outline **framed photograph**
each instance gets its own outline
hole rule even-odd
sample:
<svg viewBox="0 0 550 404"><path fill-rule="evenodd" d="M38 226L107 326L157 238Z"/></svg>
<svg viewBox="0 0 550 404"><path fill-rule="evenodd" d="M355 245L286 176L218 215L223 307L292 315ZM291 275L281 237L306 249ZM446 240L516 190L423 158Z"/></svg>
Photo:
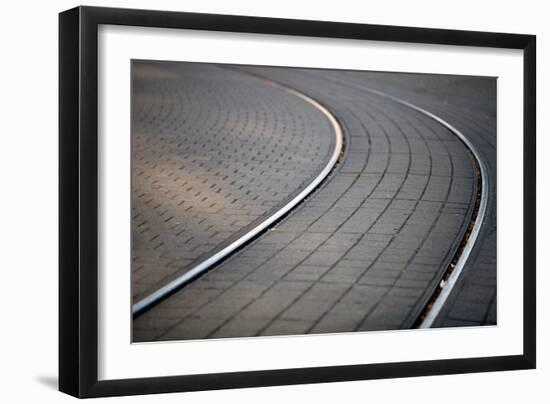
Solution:
<svg viewBox="0 0 550 404"><path fill-rule="evenodd" d="M159 11L79 7L59 14L60 257L59 390L79 398L523 369L535 368L535 163L536 37L527 35Z"/></svg>

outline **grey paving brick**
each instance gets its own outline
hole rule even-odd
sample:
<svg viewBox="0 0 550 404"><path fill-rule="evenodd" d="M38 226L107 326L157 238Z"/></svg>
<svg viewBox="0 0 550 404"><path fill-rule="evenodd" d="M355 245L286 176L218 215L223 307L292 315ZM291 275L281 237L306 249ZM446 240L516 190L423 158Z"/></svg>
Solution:
<svg viewBox="0 0 550 404"><path fill-rule="evenodd" d="M220 327L224 320L220 317L216 317L214 318L188 318L162 335L160 338L167 341L172 340L202 339L204 339L219 327Z"/></svg>
<svg viewBox="0 0 550 404"><path fill-rule="evenodd" d="M392 303L379 303L377 307L370 313L368 317L357 329L359 331L390 330L399 329L408 314L410 308L406 307L398 306Z"/></svg>
<svg viewBox="0 0 550 404"><path fill-rule="evenodd" d="M296 210L250 246L202 277L214 280L211 290L218 291L186 311L182 320L156 339L218 338L260 335L286 335L364 330L388 330L411 327L410 317L434 283L434 278L461 236L466 217L470 212L474 186L473 163L464 145L447 129L416 112L361 90L362 80L376 84L371 73L312 71L297 69L240 68L269 78L303 92L323 103L344 125L348 152L330 180ZM448 310L445 324L489 324L496 315L496 299L491 300L496 286L494 244L491 240L480 257L474 282L467 282L451 301L461 303L453 308L453 316ZM286 181L290 170L285 171L285 176L262 177L261 161L269 161L273 170L280 162L273 159L258 159L251 176L251 194L263 196L262 206L274 206L281 195L262 184L281 184L285 190L290 186ZM222 231L227 232L233 224L242 225L261 210L239 202L223 204L234 220L220 220ZM227 162L220 172L243 174L245 155ZM444 109L438 95L418 95L419 102L441 113ZM264 288L251 289L225 296L235 286L247 281L266 282ZM208 230L203 235L217 240L226 237L227 233L216 235ZM208 218L216 218L215 206L207 205ZM202 222L198 216L192 227L199 235ZM192 284L172 296L177 297L189 294ZM243 117L236 115L230 118L235 127ZM303 154L295 160L301 164L308 160ZM259 260L243 262L244 269L237 263L244 258ZM408 92L397 89L395 94L406 96ZM197 170L209 170L205 162ZM303 130L298 118L293 124ZM349 81L354 85L344 85L339 80ZM285 147L281 142L268 147ZM158 317L162 317L162 308L159 304ZM197 319L205 319L205 324L196 323ZM140 318L133 323L138 330ZM234 271L239 276L227 276Z"/></svg>
<svg viewBox="0 0 550 404"><path fill-rule="evenodd" d="M350 260L344 259L339 261L323 275L322 281L326 282L341 283L357 283L359 279L367 270L370 263L362 260Z"/></svg>
<svg viewBox="0 0 550 404"><path fill-rule="evenodd" d="M477 304L477 302L457 301L452 307L449 313L449 318L457 320L465 320L480 323L484 322L487 312L487 307Z"/></svg>
<svg viewBox="0 0 550 404"><path fill-rule="evenodd" d="M497 324L497 313L496 298L494 298L491 303L485 320L485 323L494 325Z"/></svg>
<svg viewBox="0 0 550 404"><path fill-rule="evenodd" d="M285 280L290 281L309 281L313 282L316 281L324 275L328 270L331 266L311 265L303 264L298 266L285 275Z"/></svg>
<svg viewBox="0 0 550 404"><path fill-rule="evenodd" d="M243 335L257 335L261 330L265 328L270 319L264 316L260 318L245 318L238 315L209 335L209 338L224 338L239 337Z"/></svg>
<svg viewBox="0 0 550 404"><path fill-rule="evenodd" d="M355 330L359 325L369 311L373 309L380 299L386 292L388 288L359 285L355 285L350 289L340 301L331 308L313 328L310 332L333 332L336 330Z"/></svg>
<svg viewBox="0 0 550 404"><path fill-rule="evenodd" d="M304 265L315 266L330 266L334 264L340 260L346 254L341 251L316 251L310 255L303 263Z"/></svg>
<svg viewBox="0 0 550 404"><path fill-rule="evenodd" d="M205 255L211 254L228 238L241 230L302 187L303 182L322 169L332 150L334 135L328 120L316 109L296 96L256 79L253 86L248 85L251 77L211 65L180 63L134 61L132 66L133 78L132 165L133 267L149 274L140 276L132 289L135 301L165 283L165 279L186 271L188 267ZM163 261L162 256L171 256L170 265Z"/></svg>
<svg viewBox="0 0 550 404"><path fill-rule="evenodd" d="M288 335L298 335L306 333L308 329L312 326L314 322L306 320L282 319L278 319L272 323L265 329L261 331L260 335L265 336Z"/></svg>

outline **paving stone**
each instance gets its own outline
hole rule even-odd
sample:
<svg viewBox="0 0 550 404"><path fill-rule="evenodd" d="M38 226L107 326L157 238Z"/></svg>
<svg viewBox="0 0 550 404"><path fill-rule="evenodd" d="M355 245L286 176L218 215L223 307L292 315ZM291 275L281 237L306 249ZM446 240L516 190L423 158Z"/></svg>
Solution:
<svg viewBox="0 0 550 404"><path fill-rule="evenodd" d="M496 297L494 297L490 304L488 312L485 321L486 324L496 325L497 323L497 314Z"/></svg>
<svg viewBox="0 0 550 404"><path fill-rule="evenodd" d="M449 313L449 318L460 320L465 320L480 323L484 322L487 312L487 307L480 305L475 302L457 301L452 307Z"/></svg>
<svg viewBox="0 0 550 404"><path fill-rule="evenodd" d="M323 316L321 320L315 325L311 332L334 332L337 330L355 330L359 325L366 315L378 302L381 297L386 293L387 289L378 287L356 285L351 288L339 302L333 306L331 310Z"/></svg>
<svg viewBox="0 0 550 404"><path fill-rule="evenodd" d="M257 335L261 330L265 328L270 319L264 316L260 318L250 319L252 318L244 318L237 316L209 335L209 338L224 338L239 337L243 335Z"/></svg>
<svg viewBox="0 0 550 404"><path fill-rule="evenodd" d="M214 284L220 292L205 299L175 326L156 339L218 338L260 335L281 335L409 328L412 324L409 318L433 285L434 278L462 236L463 227L471 208L474 185L474 165L466 148L451 132L421 114L362 90L363 77L369 84L376 83L371 73L312 71L298 69L238 68L245 72L250 71L301 91L320 101L343 123L348 153L331 178L295 211L254 243L207 273L202 278L223 281ZM453 307L453 316L447 311L445 324L489 324L496 315L495 293L496 283L495 239L487 241L478 262L475 282L469 282L452 298L452 302L468 302ZM285 182L290 170L285 171L285 176L262 177L260 163L265 160L272 164L269 169L278 168L277 151L267 161L261 152L250 178L252 194L266 194L261 205L274 206L281 195L275 188L267 189L264 184L282 184L287 190L290 185ZM230 225L243 223L260 210L241 203L224 202L224 209L236 208L224 223L222 231L230 231ZM266 288L252 289L230 298L223 295L245 280L266 281ZM229 180L245 171L245 155L220 167ZM430 106L436 114L447 110L442 105L440 95L417 95L421 105ZM221 239L227 235L199 231L202 222L198 216L192 227L197 234ZM244 262L246 269L242 271L234 261L254 257L261 260ZM208 174L206 161L201 161L193 168ZM281 143L270 143L268 147L283 147L287 153L294 149ZM489 131L468 130L468 134L483 132L482 137L491 141ZM236 114L228 118L237 129L241 117ZM189 293L191 284L173 296L183 296ZM307 156L296 156L296 162L307 162ZM302 131L304 126L297 119L293 124ZM228 277L230 271L238 271L240 276ZM406 97L409 93L397 90L395 94ZM172 221L166 213L161 212L164 220ZM344 85L338 80L350 81L353 85ZM196 322L199 318L206 321L201 326ZM491 118L482 125L492 126ZM159 304L158 317L162 317L162 308ZM133 323L139 328L140 318ZM465 117L454 122L465 122Z"/></svg>
<svg viewBox="0 0 550 404"><path fill-rule="evenodd" d="M343 259L338 262L328 271L326 271L322 278L322 282L343 283L357 283L360 277L367 271L369 264L368 262Z"/></svg>
<svg viewBox="0 0 550 404"><path fill-rule="evenodd" d="M328 283L318 283L308 290L281 315L281 319L308 320L316 320L326 312L342 295L346 291L348 287L347 285Z"/></svg>
<svg viewBox="0 0 550 404"><path fill-rule="evenodd" d="M285 275L285 280L290 281L316 281L326 273L330 267L329 266L311 265L302 264L298 266L290 272Z"/></svg>
<svg viewBox="0 0 550 404"><path fill-rule="evenodd" d="M184 272L205 254L211 254L228 238L244 228L301 188L303 183L322 169L330 156L334 139L333 129L324 115L300 98L257 79L250 85L251 76L210 65L179 63L134 61L132 65L133 77L132 165L133 267L148 272L134 279L133 295L135 302L166 282L166 278ZM161 256L175 256L171 265L166 264Z"/></svg>
<svg viewBox="0 0 550 404"><path fill-rule="evenodd" d="M309 328L313 325L313 321L304 320L282 319L278 319L272 323L265 329L261 331L260 335L265 336L288 335L300 335L306 333Z"/></svg>
<svg viewBox="0 0 550 404"><path fill-rule="evenodd" d="M166 341L173 340L202 339L206 338L210 334L219 327L220 327L224 320L220 317L215 317L211 318L188 318L176 326L170 329L159 338Z"/></svg>

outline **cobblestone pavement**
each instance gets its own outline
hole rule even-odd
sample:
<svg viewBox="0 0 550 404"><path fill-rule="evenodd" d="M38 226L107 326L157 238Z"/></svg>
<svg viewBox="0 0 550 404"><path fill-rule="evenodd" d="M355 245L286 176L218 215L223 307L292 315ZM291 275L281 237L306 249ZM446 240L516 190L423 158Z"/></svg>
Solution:
<svg viewBox="0 0 550 404"><path fill-rule="evenodd" d="M150 293L211 255L303 188L324 167L334 148L334 130L323 114L302 99L257 79L210 65L133 61L132 204L133 243L132 292L134 302Z"/></svg>
<svg viewBox="0 0 550 404"><path fill-rule="evenodd" d="M491 80L471 77L445 76L402 75L358 72L351 84L357 86L357 79L369 87L389 92L405 100L412 102L440 116L468 136L482 156L489 172L488 198L488 211L477 242L459 279L433 326L455 326L496 324L497 320L497 237L496 216L497 212L496 191L497 166L496 155L496 79ZM342 75L337 72L331 72L333 79L348 80L350 73Z"/></svg>
<svg viewBox="0 0 550 404"><path fill-rule="evenodd" d="M336 171L323 187L284 220L253 243L141 316L134 320L133 341L209 338L410 328L426 305L464 234L471 215L477 186L473 160L466 148L452 133L434 121L417 112L362 90L360 86L375 79L367 73L340 72L261 68L240 68L241 79L257 85L256 75L267 77L303 92L325 105L340 121L346 137L346 152ZM437 114L445 107L443 94L427 94L419 101L438 105ZM485 100L470 91L464 98L473 102ZM396 84L376 81L384 91ZM469 321L464 318L449 315L446 321ZM495 261L487 261L487 273L493 270ZM491 125L491 112L480 124ZM479 324L491 321L487 315ZM237 74L231 69L226 69L228 75Z"/></svg>

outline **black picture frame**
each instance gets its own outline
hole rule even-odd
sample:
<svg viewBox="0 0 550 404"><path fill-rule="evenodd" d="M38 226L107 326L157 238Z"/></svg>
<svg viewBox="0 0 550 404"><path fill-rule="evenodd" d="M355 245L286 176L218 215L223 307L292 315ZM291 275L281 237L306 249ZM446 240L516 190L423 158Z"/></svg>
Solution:
<svg viewBox="0 0 550 404"><path fill-rule="evenodd" d="M419 28L253 17L142 10L87 7L78 7L59 14L59 262L59 390L77 397L96 397L314 383L494 371L536 368L536 163L535 159L536 83L536 36L528 35ZM382 41L518 49L523 50L524 69L523 108L524 173L523 286L523 354L519 355L473 358L289 369L99 381L97 376L98 368L98 154L98 28L99 24L168 28Z"/></svg>

